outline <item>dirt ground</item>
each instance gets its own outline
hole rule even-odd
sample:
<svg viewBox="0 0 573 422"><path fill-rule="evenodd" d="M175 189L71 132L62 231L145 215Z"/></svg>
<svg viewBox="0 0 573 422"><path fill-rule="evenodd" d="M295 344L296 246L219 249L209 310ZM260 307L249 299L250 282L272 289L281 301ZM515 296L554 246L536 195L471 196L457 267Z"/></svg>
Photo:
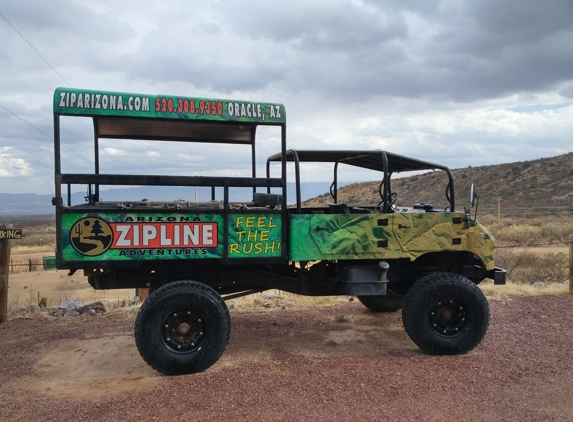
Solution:
<svg viewBox="0 0 573 422"><path fill-rule="evenodd" d="M450 420L483 421L573 421L573 295L517 297L505 301L491 300L492 321L483 343L466 355L437 357L424 354L410 341L402 326L400 312L378 315L368 311L357 301L346 301L329 306L236 310L231 311L233 328L230 343L223 357L211 368L200 374L172 377L162 376L146 365L137 353L132 334L135 312L125 310L98 317L53 318L38 315L15 319L0 325L0 421L59 420L119 421L168 420L251 421L255 420L282 421L332 420L341 421L435 421Z"/></svg>
<svg viewBox="0 0 573 422"><path fill-rule="evenodd" d="M95 290L88 284L87 279L81 270L72 275L66 270L54 270L50 271L40 271L13 273L9 274L8 302L14 307L34 303L38 303L40 298L46 297L48 306L60 304L76 296L80 301L87 302L100 299L107 304L112 304L119 308L125 301L126 305L135 295L135 289ZM15 263L27 263L29 259L41 261L42 256L54 256L53 252L36 252L32 253L11 253L11 261Z"/></svg>
<svg viewBox="0 0 573 422"><path fill-rule="evenodd" d="M504 247L502 248L515 253L522 253L524 252L540 254L557 253L569 254L569 246L549 246L533 247L529 246L527 247Z"/></svg>

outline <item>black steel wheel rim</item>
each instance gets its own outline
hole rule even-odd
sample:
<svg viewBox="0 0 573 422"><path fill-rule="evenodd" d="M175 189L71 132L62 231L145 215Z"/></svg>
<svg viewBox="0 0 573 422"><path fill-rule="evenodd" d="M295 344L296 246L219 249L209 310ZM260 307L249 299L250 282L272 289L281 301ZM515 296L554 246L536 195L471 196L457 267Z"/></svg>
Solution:
<svg viewBox="0 0 573 422"><path fill-rule="evenodd" d="M431 328L439 335L447 337L454 337L462 333L467 327L467 309L463 302L452 297L437 300L430 310L429 319Z"/></svg>
<svg viewBox="0 0 573 422"><path fill-rule="evenodd" d="M180 309L180 310L170 313L165 320L162 330L162 342L167 348L175 352L186 353L201 349L201 344L205 336L205 325L204 320L201 316L189 309Z"/></svg>

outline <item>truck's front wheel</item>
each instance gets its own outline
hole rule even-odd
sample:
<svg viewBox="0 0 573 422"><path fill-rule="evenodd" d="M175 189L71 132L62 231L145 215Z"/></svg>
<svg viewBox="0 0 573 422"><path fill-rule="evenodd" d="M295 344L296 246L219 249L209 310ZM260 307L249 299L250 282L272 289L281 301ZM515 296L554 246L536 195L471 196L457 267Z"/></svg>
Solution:
<svg viewBox="0 0 573 422"><path fill-rule="evenodd" d="M230 316L225 303L217 292L204 284L192 281L177 281L166 285L153 292L141 307L135 322L135 342L142 357L151 367L167 375L187 374L202 371L214 364L223 353L229 340L231 327Z"/></svg>
<svg viewBox="0 0 573 422"><path fill-rule="evenodd" d="M449 355L465 353L478 345L486 334L489 325L490 313L488 302L481 290L472 282L463 276L452 273L432 273L418 280L407 293L402 311L402 317L405 328L412 341L427 353L438 355Z"/></svg>

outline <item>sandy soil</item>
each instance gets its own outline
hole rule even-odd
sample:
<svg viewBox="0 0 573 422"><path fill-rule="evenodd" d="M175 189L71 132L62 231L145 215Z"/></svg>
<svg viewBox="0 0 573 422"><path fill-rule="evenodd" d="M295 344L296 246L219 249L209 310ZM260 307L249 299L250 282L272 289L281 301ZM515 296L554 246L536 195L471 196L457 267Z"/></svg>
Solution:
<svg viewBox="0 0 573 422"><path fill-rule="evenodd" d="M10 273L9 280L8 301L13 307L25 305L29 303L38 303L40 298L46 298L48 306L61 304L71 298L76 297L85 303L94 300L101 300L111 306L120 307L124 302L128 304L135 295L135 289L97 290L92 288L81 270L72 275L66 270L55 270L51 271L40 271L16 273Z"/></svg>
<svg viewBox="0 0 573 422"><path fill-rule="evenodd" d="M231 310L233 328L230 344L220 361L202 374L166 378L151 369L139 357L132 336L134 312L122 311L100 317L52 318L37 316L26 319L16 319L0 325L0 420L20 421L39 420L49 421L70 420L110 421L173 420L247 421L260 420L299 421L316 420L367 421L402 420L412 421L455 420L480 421L573 420L573 347L573 295L517 297L506 301L491 301L492 321L487 337L476 349L465 355L436 357L425 355L411 342L402 327L400 313L373 314L356 301L312 308Z"/></svg>

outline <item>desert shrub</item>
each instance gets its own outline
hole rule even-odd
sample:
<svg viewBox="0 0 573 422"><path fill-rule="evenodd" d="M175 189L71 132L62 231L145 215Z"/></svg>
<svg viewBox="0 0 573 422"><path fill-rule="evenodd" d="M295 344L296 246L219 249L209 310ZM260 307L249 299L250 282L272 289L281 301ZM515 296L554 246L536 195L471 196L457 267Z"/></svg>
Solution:
<svg viewBox="0 0 573 422"><path fill-rule="evenodd" d="M535 226L528 224L523 225L515 225L504 228L503 227L499 233L499 237L503 239L507 245L533 245L541 243L540 241L541 237L541 229L539 226Z"/></svg>
<svg viewBox="0 0 573 422"><path fill-rule="evenodd" d="M508 275L508 280L515 283L531 284L536 281L542 281L548 283L561 283L568 278L569 271L568 260L568 256L563 253L550 253L540 254L528 252L513 252L509 249L498 249L496 252L496 265L507 268Z"/></svg>
<svg viewBox="0 0 573 422"><path fill-rule="evenodd" d="M568 234L573 233L573 227L568 227L569 225L565 224L555 221L550 221L540 225L540 236L542 240L547 243L555 243L567 240Z"/></svg>
<svg viewBox="0 0 573 422"><path fill-rule="evenodd" d="M499 245L524 246L528 245L553 244L555 245L567 243L569 235L573 234L573 215L569 213L553 214L547 212L547 215L539 216L534 218L526 217L502 217L500 229L497 215L489 214L478 216L479 222L488 228L492 233Z"/></svg>
<svg viewBox="0 0 573 422"><path fill-rule="evenodd" d="M569 214L553 216L551 219L545 219L541 225L543 239L550 243L567 242L569 235L573 234L573 217Z"/></svg>

